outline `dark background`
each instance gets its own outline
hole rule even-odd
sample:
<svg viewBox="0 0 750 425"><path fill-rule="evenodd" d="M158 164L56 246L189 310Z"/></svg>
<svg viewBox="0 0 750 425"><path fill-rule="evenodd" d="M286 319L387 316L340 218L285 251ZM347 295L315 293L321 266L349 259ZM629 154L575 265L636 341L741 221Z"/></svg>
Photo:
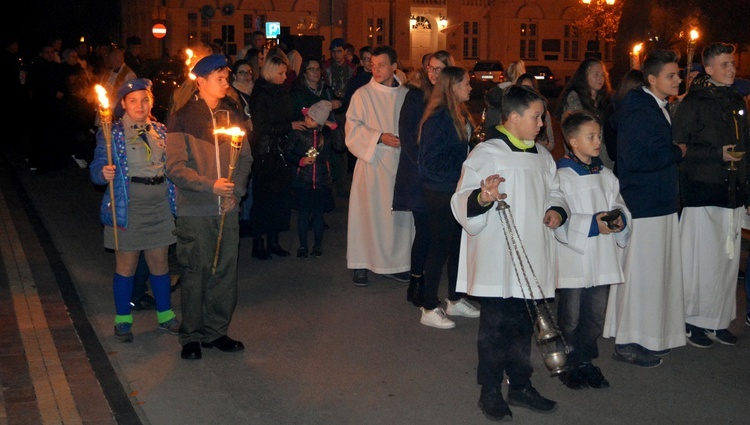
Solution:
<svg viewBox="0 0 750 425"><path fill-rule="evenodd" d="M82 35L90 45L111 42L121 42L120 13L120 0L23 0L11 5L3 6L3 24L0 31L5 39L14 38L19 41L21 53L25 56L38 53L41 47L56 36L62 37L64 46L74 46Z"/></svg>

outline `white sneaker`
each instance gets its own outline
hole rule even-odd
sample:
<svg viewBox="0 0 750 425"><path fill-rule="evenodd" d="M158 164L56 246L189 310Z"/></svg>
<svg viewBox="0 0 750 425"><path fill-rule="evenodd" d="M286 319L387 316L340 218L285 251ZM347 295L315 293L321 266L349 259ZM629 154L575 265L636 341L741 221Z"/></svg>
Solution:
<svg viewBox="0 0 750 425"><path fill-rule="evenodd" d="M462 316L472 318L476 318L480 317L480 311L465 299L462 298L457 301L453 302L446 299L446 314L453 316Z"/></svg>
<svg viewBox="0 0 750 425"><path fill-rule="evenodd" d="M447 318L445 311L442 308L438 307L432 310L427 310L423 307L421 307L422 314L421 316L420 323L427 326L434 327L440 329L450 329L455 327L455 322Z"/></svg>

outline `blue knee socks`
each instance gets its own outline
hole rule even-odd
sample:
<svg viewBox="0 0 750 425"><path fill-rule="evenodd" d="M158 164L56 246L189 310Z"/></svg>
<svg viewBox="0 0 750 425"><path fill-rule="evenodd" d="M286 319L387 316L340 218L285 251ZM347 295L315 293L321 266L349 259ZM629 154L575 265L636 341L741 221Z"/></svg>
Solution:
<svg viewBox="0 0 750 425"><path fill-rule="evenodd" d="M168 273L163 275L156 275L152 274L150 275L151 287L156 303L157 312L163 312L171 309L171 283L170 274Z"/></svg>
<svg viewBox="0 0 750 425"><path fill-rule="evenodd" d="M130 303L133 290L134 278L133 276L127 277L115 273L113 281L113 291L117 317L116 320L117 323L125 322L132 323L131 309L131 305Z"/></svg>

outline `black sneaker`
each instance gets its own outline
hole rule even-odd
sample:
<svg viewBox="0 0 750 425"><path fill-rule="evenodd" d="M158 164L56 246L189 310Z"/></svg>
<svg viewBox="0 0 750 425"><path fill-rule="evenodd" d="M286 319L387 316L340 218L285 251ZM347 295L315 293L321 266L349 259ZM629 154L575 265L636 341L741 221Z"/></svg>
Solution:
<svg viewBox="0 0 750 425"><path fill-rule="evenodd" d="M527 408L538 413L550 413L555 411L557 407L557 403L540 395L537 390L529 384L525 388L516 390L510 389L508 392L508 404L514 406Z"/></svg>
<svg viewBox="0 0 750 425"><path fill-rule="evenodd" d="M650 368L657 367L662 364L662 359L649 352L648 350L637 344L632 343L630 344L616 344L615 351L612 356L614 360L620 361L644 368Z"/></svg>
<svg viewBox="0 0 750 425"><path fill-rule="evenodd" d="M323 251L322 247L318 246L314 246L312 250L312 251L311 255L316 258L322 258L323 252Z"/></svg>
<svg viewBox="0 0 750 425"><path fill-rule="evenodd" d="M501 392L497 389L486 390L483 386L479 401L478 406L486 417L490 420L498 422L510 422L512 419L512 413L508 405L503 398Z"/></svg>
<svg viewBox="0 0 750 425"><path fill-rule="evenodd" d="M308 257L308 252L307 248L303 247L299 247L297 251L297 258L299 259L303 259Z"/></svg>
<svg viewBox="0 0 750 425"><path fill-rule="evenodd" d="M745 324L748 326L750 326L750 313L747 313L746 316Z"/></svg>
<svg viewBox="0 0 750 425"><path fill-rule="evenodd" d="M705 335L712 340L720 343L726 345L736 345L738 341L738 338L726 329L722 329L716 330L705 329Z"/></svg>
<svg viewBox="0 0 750 425"><path fill-rule="evenodd" d="M363 287L368 285L368 282L367 269L355 269L353 275L353 280L352 278L353 283L357 286Z"/></svg>
<svg viewBox="0 0 750 425"><path fill-rule="evenodd" d="M116 323L114 327L114 332L116 341L122 343L128 343L133 341L134 337L132 330L132 323Z"/></svg>
<svg viewBox="0 0 750 425"><path fill-rule="evenodd" d="M713 343L706 333L705 329L692 325L686 323L686 334L687 342L691 345L698 348L709 348L713 346Z"/></svg>
<svg viewBox="0 0 750 425"><path fill-rule="evenodd" d="M601 372L600 368L595 366L590 363L584 363L577 369L584 378L589 386L592 388L609 388L610 384Z"/></svg>
<svg viewBox="0 0 750 425"><path fill-rule="evenodd" d="M588 385L586 378L582 373L580 367L575 367L562 373L559 376L560 381L567 387L574 390L585 389Z"/></svg>
<svg viewBox="0 0 750 425"><path fill-rule="evenodd" d="M150 295L146 293L137 300L130 302L132 311L133 310L139 311L144 310L156 310L156 302L154 298Z"/></svg>
<svg viewBox="0 0 750 425"><path fill-rule="evenodd" d="M668 349L653 351L655 350L649 350L650 353L657 356L662 357L670 354L671 353L671 349L668 348Z"/></svg>

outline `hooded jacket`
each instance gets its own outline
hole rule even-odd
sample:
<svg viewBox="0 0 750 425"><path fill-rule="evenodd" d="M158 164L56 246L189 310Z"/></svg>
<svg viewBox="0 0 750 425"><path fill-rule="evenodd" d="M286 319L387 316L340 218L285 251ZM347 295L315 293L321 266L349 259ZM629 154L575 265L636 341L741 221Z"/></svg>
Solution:
<svg viewBox="0 0 750 425"><path fill-rule="evenodd" d="M726 169L728 163L723 160L723 145L736 145L735 151L746 151L750 146L750 127L748 123L748 112L744 101L733 86L717 86L708 75L702 75L694 80L687 95L680 104L673 119L673 125L675 142L687 145L687 153L680 167L680 182L682 203L684 207L714 206L728 208L733 208L750 205L750 191L748 187L747 156L741 161L735 162L738 171L730 171Z"/></svg>

